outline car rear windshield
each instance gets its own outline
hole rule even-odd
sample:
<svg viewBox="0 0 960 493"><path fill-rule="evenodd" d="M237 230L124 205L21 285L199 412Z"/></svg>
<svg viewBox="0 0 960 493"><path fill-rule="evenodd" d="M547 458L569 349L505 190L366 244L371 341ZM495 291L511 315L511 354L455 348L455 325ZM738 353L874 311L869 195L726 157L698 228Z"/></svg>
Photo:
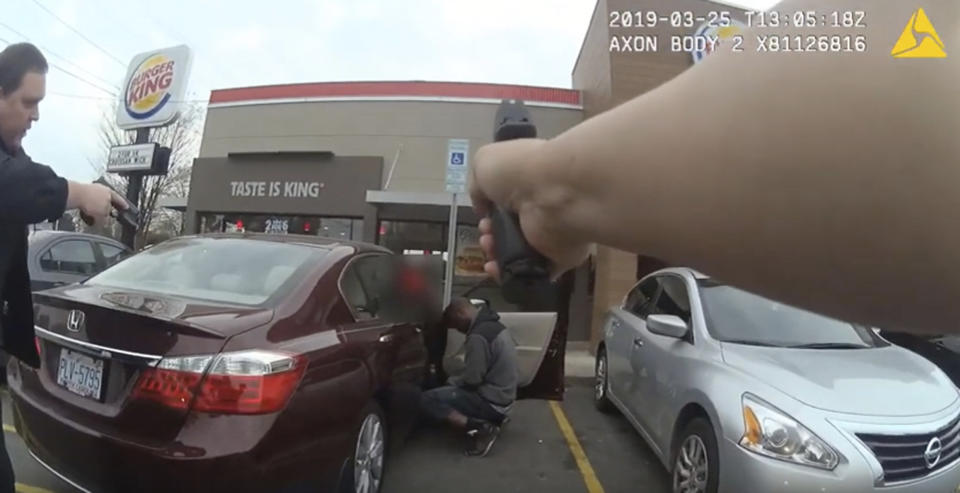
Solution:
<svg viewBox="0 0 960 493"><path fill-rule="evenodd" d="M89 279L87 284L139 290L163 294L245 305L261 305L295 281L296 274L326 255L325 249L304 245L234 238L186 238L166 242L141 252Z"/></svg>
<svg viewBox="0 0 960 493"><path fill-rule="evenodd" d="M885 342L877 336L870 328L845 322L774 301L751 293L710 280L699 280L698 284L706 325L711 335L721 341L767 346L833 349L851 349L887 346Z"/></svg>

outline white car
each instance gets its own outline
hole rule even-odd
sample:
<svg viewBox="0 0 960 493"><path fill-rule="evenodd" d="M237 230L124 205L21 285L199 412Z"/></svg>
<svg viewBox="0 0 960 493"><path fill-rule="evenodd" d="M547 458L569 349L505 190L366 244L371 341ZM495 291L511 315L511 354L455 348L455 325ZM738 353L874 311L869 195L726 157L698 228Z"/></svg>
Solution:
<svg viewBox="0 0 960 493"><path fill-rule="evenodd" d="M960 483L960 394L944 373L922 357L885 341L870 328L850 324L785 305L717 282L686 268L663 269L641 280L627 295L622 305L608 311L603 340L597 350L595 400L600 409L618 408L640 433L672 475L674 493L815 492L846 493L956 492Z"/></svg>

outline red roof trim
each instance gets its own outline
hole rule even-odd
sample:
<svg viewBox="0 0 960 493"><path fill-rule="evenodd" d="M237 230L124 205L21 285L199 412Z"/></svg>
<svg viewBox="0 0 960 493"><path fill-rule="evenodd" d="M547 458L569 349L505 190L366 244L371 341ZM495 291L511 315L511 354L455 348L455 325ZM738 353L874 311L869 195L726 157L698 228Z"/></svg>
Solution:
<svg viewBox="0 0 960 493"><path fill-rule="evenodd" d="M519 99L531 101L576 105L580 105L580 92L576 90L533 86L509 85L476 83L406 81L373 81L369 82L328 82L250 87L212 90L209 103L229 103L260 100L335 97L400 97L404 96L419 97L442 97L492 99Z"/></svg>

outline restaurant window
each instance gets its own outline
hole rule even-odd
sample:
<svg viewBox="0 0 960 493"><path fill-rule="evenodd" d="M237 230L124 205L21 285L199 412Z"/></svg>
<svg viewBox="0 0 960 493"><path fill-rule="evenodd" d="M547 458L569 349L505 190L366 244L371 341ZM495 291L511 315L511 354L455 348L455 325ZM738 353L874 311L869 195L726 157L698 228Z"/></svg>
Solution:
<svg viewBox="0 0 960 493"><path fill-rule="evenodd" d="M445 250L446 236L446 224L434 222L401 221L381 220L377 237L377 244L385 247L396 253L401 254L416 251L427 253L441 252Z"/></svg>
<svg viewBox="0 0 960 493"><path fill-rule="evenodd" d="M477 227L472 225L459 225L457 232L456 254L454 258L454 281L452 292L453 297L462 296L486 301L492 309L501 312L523 311L520 306L507 302L502 295L502 291L499 285L488 277L484 270L486 259L479 245L479 231Z"/></svg>
<svg viewBox="0 0 960 493"><path fill-rule="evenodd" d="M434 277L438 283L443 283L445 272L445 264L448 258L447 249L447 227L445 223L384 220L380 222L377 243L399 254L429 256L420 264L427 268L430 276ZM452 291L453 297L466 295L487 300L494 309L504 311L516 311L518 307L508 303L503 299L498 285L488 279L483 269L485 258L479 245L479 232L476 226L460 224L457 228L457 237L456 252L452 257L454 262L454 281Z"/></svg>
<svg viewBox="0 0 960 493"><path fill-rule="evenodd" d="M261 214L227 214L205 213L200 215L200 233L230 232L249 232L279 234L291 234L310 235L338 239L362 241L363 237L363 220L356 218L293 215Z"/></svg>

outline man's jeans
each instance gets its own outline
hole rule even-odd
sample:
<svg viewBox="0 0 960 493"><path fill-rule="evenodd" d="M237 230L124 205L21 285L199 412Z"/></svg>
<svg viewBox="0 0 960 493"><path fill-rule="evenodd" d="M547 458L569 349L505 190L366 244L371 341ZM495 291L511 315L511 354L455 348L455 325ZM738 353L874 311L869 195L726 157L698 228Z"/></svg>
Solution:
<svg viewBox="0 0 960 493"><path fill-rule="evenodd" d="M492 422L498 424L503 420L504 415L497 411L482 397L476 392L453 386L443 386L424 392L421 397L420 406L424 413L434 419L440 421L445 420L449 415L451 411L455 410L468 417Z"/></svg>

